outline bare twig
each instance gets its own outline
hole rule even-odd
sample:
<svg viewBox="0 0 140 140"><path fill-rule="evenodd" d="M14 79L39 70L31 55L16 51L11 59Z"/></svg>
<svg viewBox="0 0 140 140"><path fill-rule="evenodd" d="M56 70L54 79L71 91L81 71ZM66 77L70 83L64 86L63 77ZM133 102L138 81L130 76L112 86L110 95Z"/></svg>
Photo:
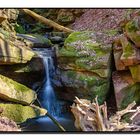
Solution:
<svg viewBox="0 0 140 140"><path fill-rule="evenodd" d="M130 120L134 121L133 120L140 112L140 107L138 107L135 109L133 109L136 104L137 103L133 102L132 103L128 105L128 107L121 111L115 112L117 113L109 118L108 119L107 112L107 106L105 102L104 104L99 106L98 101L96 96L94 103L90 103L90 101L84 99L80 99L76 97L75 102L71 107L71 111L73 112L75 119L75 126L79 129L83 130L84 131L131 131L129 130L136 131L140 131L140 125L132 123L128 123L124 121L122 121L122 117L126 114L130 113L131 117L130 116Z"/></svg>

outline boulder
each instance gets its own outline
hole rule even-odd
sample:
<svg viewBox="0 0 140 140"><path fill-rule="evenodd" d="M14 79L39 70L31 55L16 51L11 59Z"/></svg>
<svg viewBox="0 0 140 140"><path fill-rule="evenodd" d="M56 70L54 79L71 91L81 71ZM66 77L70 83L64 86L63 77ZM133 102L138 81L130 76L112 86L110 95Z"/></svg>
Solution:
<svg viewBox="0 0 140 140"><path fill-rule="evenodd" d="M60 99L61 99L69 101L73 101L75 99L75 95L76 96L80 98L83 98L91 100L98 96L99 103L101 103L106 100L106 95L109 89L109 79L105 78L101 78L100 76L96 75L92 74L94 73L90 73L84 72L86 73L74 71L70 70L64 71L61 70L59 77L60 78L55 80L58 81L53 85L55 85L56 93Z"/></svg>
<svg viewBox="0 0 140 140"><path fill-rule="evenodd" d="M130 66L140 63L140 50L138 49L130 42L128 40L125 36L122 36L121 39L121 41L123 53L120 59L121 59L121 60L124 64L126 66Z"/></svg>
<svg viewBox="0 0 140 140"><path fill-rule="evenodd" d="M52 45L51 41L46 37L38 34L30 34L32 35L26 34L18 34L16 35L20 38L18 39L25 39L23 40L28 46L33 47L41 47L46 48L47 47L51 47Z"/></svg>
<svg viewBox="0 0 140 140"><path fill-rule="evenodd" d="M140 104L140 93L139 95L140 89L140 83L135 83L132 77L130 72L128 71L123 71L117 72L118 71L114 72L112 77L113 79L114 89L116 100L118 110L124 109L125 108L131 103L134 101L136 101L137 104Z"/></svg>
<svg viewBox="0 0 140 140"><path fill-rule="evenodd" d="M64 47L61 49L59 51L57 55L58 59L58 64L61 68L66 70L68 69L80 71L89 71L97 74L101 76L102 77L107 77L110 70L109 66L110 66L111 53L112 49L111 44L105 44L101 38L105 36L105 34L96 34L92 32L75 32L71 34L70 34L66 40L65 39ZM101 73L100 71L101 69Z"/></svg>
<svg viewBox="0 0 140 140"><path fill-rule="evenodd" d="M32 90L25 86L16 82L11 79L8 78L2 75L0 75L0 99L7 100L5 101L10 101L18 103L25 105L28 105L34 102L36 98L36 93Z"/></svg>
<svg viewBox="0 0 140 140"><path fill-rule="evenodd" d="M45 109L37 107L38 106L24 106L19 104L5 103L0 103L0 107L3 111L0 115L2 118L3 116L8 118L16 122L16 123L20 123L24 122L28 119L41 116L43 116L48 112Z"/></svg>
<svg viewBox="0 0 140 140"><path fill-rule="evenodd" d="M130 39L136 46L137 47L139 48L140 46L140 18L138 17L135 18L127 23L125 27L125 31L127 36L129 37L127 38L131 38Z"/></svg>
<svg viewBox="0 0 140 140"><path fill-rule="evenodd" d="M112 48L111 44L106 43L104 37L107 37L107 35L102 33L95 33L87 31L83 32L75 32L69 35L66 39L64 43L64 47L58 50L57 55L57 60L60 73L58 74L58 78L60 82L61 83L54 84L59 92L58 96L61 94L62 98L68 96L65 94L69 94L69 100L73 100L75 95L76 96L84 98L87 98L92 100L94 98L98 95L101 104L102 103L103 103L106 97L109 87L110 82L109 82L111 70L110 66L111 60L111 56Z"/></svg>
<svg viewBox="0 0 140 140"><path fill-rule="evenodd" d="M33 51L26 47L20 46L16 46L18 45L11 43L13 42L7 41L1 36L0 37L0 65L8 65L20 63L26 63L31 60L31 58L35 55Z"/></svg>

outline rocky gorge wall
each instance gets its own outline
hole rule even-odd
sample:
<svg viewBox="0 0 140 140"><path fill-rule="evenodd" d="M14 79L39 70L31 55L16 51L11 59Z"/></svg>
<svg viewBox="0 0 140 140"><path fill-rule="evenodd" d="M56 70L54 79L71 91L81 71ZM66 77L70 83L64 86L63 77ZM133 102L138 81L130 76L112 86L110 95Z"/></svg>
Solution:
<svg viewBox="0 0 140 140"><path fill-rule="evenodd" d="M18 39L14 26L15 23L17 19L19 12L17 9L1 9L0 12L0 111L1 109L0 115L1 119L4 117L6 117L16 122L16 123L20 123L25 121L30 118L33 118L38 116L45 115L47 111L44 109L37 106L33 104L37 98L37 93L32 89L34 84L38 82L42 82L43 77L43 73L42 73L44 68L42 60L35 55L35 54L24 41ZM38 64L38 68L37 66L36 64Z"/></svg>
<svg viewBox="0 0 140 140"><path fill-rule="evenodd" d="M66 34L61 32L57 32L49 27L45 26L38 22L33 20L32 18L27 16L24 21L23 13L19 10L13 9L0 10L0 107L2 110L0 116L5 116L19 123L26 121L29 118L44 115L47 111L34 105L37 98L37 94L34 90L41 86L44 78L44 68L42 59L31 49L35 47L44 48L54 48L56 51L56 74L53 78L53 84L58 98L67 101L73 102L76 97L92 100L97 96L100 104L107 100L107 97L115 93L115 101L117 105L117 109L121 109L125 107L134 100L139 104L140 100L139 89L140 85L139 68L140 37L139 33L140 29L139 12L135 13L134 17L122 22L119 30L97 31L76 31L70 34ZM74 22L75 17L80 15L84 12L80 10L52 9L43 9L48 12L42 12L44 10L32 9L45 17L49 17L62 24L69 26L70 23ZM113 85L111 88L111 83L113 80ZM114 91L110 89L114 87ZM111 68L115 65L114 69ZM28 23L30 27L27 27ZM108 105L112 107L112 104ZM75 16L73 20L73 16ZM23 23L23 25L19 24Z"/></svg>

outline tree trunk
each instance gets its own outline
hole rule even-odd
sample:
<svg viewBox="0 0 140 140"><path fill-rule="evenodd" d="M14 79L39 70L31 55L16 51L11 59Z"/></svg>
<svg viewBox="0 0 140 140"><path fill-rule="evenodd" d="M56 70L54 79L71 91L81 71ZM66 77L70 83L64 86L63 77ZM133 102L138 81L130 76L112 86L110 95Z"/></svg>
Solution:
<svg viewBox="0 0 140 140"><path fill-rule="evenodd" d="M37 20L43 23L56 29L60 31L66 32L69 33L73 32L75 30L70 29L58 24L58 23L55 22L42 16L41 16L34 12L28 9L23 9L23 11L27 14L31 16Z"/></svg>

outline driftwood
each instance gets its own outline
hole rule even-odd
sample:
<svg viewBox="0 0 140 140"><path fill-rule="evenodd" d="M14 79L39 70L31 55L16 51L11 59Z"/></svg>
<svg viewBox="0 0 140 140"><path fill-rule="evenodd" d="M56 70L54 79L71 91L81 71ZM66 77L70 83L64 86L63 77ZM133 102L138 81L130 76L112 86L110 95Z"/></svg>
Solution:
<svg viewBox="0 0 140 140"><path fill-rule="evenodd" d="M42 23L43 23L56 29L60 31L61 31L65 32L70 33L74 31L70 29L58 24L58 23L55 22L40 15L28 9L22 9L25 13L31 16Z"/></svg>
<svg viewBox="0 0 140 140"><path fill-rule="evenodd" d="M95 98L95 100L92 104L90 101L83 99L78 99L76 96L75 103L71 106L71 110L74 115L75 119L75 125L77 129L84 131L140 131L140 126L139 122L135 122L133 121L136 116L140 113L140 107L135 108L137 109L132 109L136 104L135 102L131 103L127 108L121 111L115 112L117 113L109 118L108 119L107 110L107 106L105 102L104 104L99 106L97 98ZM122 117L127 114L131 115L130 120L131 120L128 124L126 121L122 120Z"/></svg>

